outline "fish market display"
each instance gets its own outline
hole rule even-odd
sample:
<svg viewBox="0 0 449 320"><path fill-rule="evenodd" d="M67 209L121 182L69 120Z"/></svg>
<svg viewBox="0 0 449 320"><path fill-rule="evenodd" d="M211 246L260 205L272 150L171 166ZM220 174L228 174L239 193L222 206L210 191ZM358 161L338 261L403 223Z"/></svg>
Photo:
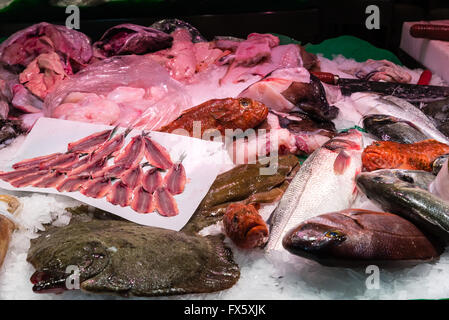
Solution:
<svg viewBox="0 0 449 320"><path fill-rule="evenodd" d="M7 213L1 212L4 210L0 210L0 268L2 265L5 257L10 243L11 235L16 228L16 224L14 220L14 215L17 214L20 208L20 202L16 197L8 195L0 195L0 201L7 203L8 207L7 209Z"/></svg>
<svg viewBox="0 0 449 320"><path fill-rule="evenodd" d="M363 128L380 140L387 141L392 141L402 143L413 143L429 139L429 137L422 133L414 124L392 116L386 115L377 115L370 115L363 118Z"/></svg>
<svg viewBox="0 0 449 320"><path fill-rule="evenodd" d="M199 134L203 137L204 132L210 129L217 130L224 135L226 129L240 129L244 131L248 129L253 128L260 124L267 116L268 112L268 108L260 102L251 99L243 98L233 99L235 98L228 98L226 99L218 99L210 100L193 108L186 110L174 121L159 129L159 131L173 133L181 133L186 132L191 136L195 136ZM197 128L195 131L195 124Z"/></svg>
<svg viewBox="0 0 449 320"><path fill-rule="evenodd" d="M65 283L66 276L65 271L68 266L80 266L80 289L87 292L115 294L123 296L160 296L212 292L231 288L240 277L239 267L234 263L231 250L224 246L221 236L200 237L158 228L141 226L134 223L116 219L106 216L100 219L97 215L92 218L87 215L74 212L73 218L69 225L62 227L48 226L39 238L32 240L27 260L37 269L31 278L34 293L60 293L66 290Z"/></svg>
<svg viewBox="0 0 449 320"><path fill-rule="evenodd" d="M179 212L174 196L183 192L187 180L184 168L181 161L173 163L167 149L152 139L145 133L132 137L129 143L124 146L126 137L131 130L125 130L117 134L117 128L94 133L77 141L68 144L66 153L56 153L20 161L12 166L15 171L5 172L0 172L0 178L17 188L28 186L43 188L54 188L61 192L79 192L88 197L100 199L105 197L109 203L123 207L131 206L134 211L141 213L149 213L155 210L162 216L176 216ZM168 170L163 181L159 171ZM146 163L140 163L145 159Z"/></svg>
<svg viewBox="0 0 449 320"><path fill-rule="evenodd" d="M323 214L305 221L288 232L283 240L283 245L290 253L315 260L322 264L332 266L366 266L370 264L383 265L403 265L432 260L439 257L442 252L441 247L434 244L412 223L397 215L383 212L377 212L359 209L348 209L343 211Z"/></svg>
<svg viewBox="0 0 449 320"><path fill-rule="evenodd" d="M408 220L412 222L422 230L446 245L449 239L449 203L427 191L430 184L434 178L433 174L423 171L391 170L384 169L371 172L366 172L362 173L357 176L357 186L367 195L369 199L380 205L385 211L400 215Z"/></svg>
<svg viewBox="0 0 449 320"><path fill-rule="evenodd" d="M275 174L269 175L261 174L260 170L268 167L268 163L246 164L237 166L230 170L217 176L209 191L190 220L184 227L182 231L190 233L195 233L208 226L216 223L221 220L227 209L231 203L238 202L245 204L270 203L278 201L282 196L289 183L289 180L295 175L299 168L299 161L295 156L291 155L279 156L278 163L278 169Z"/></svg>
<svg viewBox="0 0 449 320"><path fill-rule="evenodd" d="M437 141L432 139L430 139L410 144L399 143L390 141L376 141L364 149L362 156L363 166L365 170L370 171L381 169L400 169L419 170L432 171L432 165L436 158L442 155L449 153L449 145Z"/></svg>
<svg viewBox="0 0 449 320"><path fill-rule="evenodd" d="M449 176L448 161L446 156L436 177L429 186L429 191L434 194L443 199L444 200L449 201L449 179L448 174ZM435 163L434 161L434 165L435 167Z"/></svg>
<svg viewBox="0 0 449 320"><path fill-rule="evenodd" d="M330 212L336 208L342 210L350 208L356 195L355 176L361 172L362 135L359 131L352 129L345 133L341 133L326 143L318 149L305 161L296 175L292 180L274 213L271 222L271 235L266 248L269 251L282 249L282 241L287 231L304 221L320 214Z"/></svg>
<svg viewBox="0 0 449 320"><path fill-rule="evenodd" d="M234 243L239 247L248 249L257 247L261 247L268 241L268 227L265 222L256 209L252 204L247 205L239 203L231 203L227 208L223 220L226 235L233 240Z"/></svg>

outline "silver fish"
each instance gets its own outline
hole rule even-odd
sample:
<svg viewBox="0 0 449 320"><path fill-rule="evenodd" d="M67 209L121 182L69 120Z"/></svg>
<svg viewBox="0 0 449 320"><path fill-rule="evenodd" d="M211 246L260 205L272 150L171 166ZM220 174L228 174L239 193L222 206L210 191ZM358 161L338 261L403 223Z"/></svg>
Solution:
<svg viewBox="0 0 449 320"><path fill-rule="evenodd" d="M434 122L430 119L419 109L405 100L392 96L385 96L383 97L376 94L368 93L356 93L351 95L351 99L353 100L355 110L363 116L374 114L381 114L388 115L399 118L414 124L423 133L427 136L440 142L448 144L449 142L448 138L438 130Z"/></svg>
<svg viewBox="0 0 449 320"><path fill-rule="evenodd" d="M354 201L357 191L355 183L355 177L361 171L362 135L359 131L352 129L345 133L341 133L316 150L305 162L291 182L280 202L271 219L271 236L266 248L267 251L278 250L283 250L282 239L288 231L302 222L313 217L324 213L348 209Z"/></svg>

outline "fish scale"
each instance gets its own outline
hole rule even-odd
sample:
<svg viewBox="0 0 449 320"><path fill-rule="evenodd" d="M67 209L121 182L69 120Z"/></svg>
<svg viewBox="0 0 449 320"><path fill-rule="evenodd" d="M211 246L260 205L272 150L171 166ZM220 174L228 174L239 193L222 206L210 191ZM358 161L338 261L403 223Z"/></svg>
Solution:
<svg viewBox="0 0 449 320"><path fill-rule="evenodd" d="M282 244L282 240L284 236L288 231L302 222L317 215L333 211L343 210L349 208L354 200L356 195L355 178L356 174L361 171L362 135L353 129L351 134L360 148L356 150L333 151L323 146L312 154L305 162L291 182L273 215L271 226L270 239L266 248L267 251L278 250L283 250ZM343 151L349 155L351 160L342 174L335 173L335 162L339 155Z"/></svg>

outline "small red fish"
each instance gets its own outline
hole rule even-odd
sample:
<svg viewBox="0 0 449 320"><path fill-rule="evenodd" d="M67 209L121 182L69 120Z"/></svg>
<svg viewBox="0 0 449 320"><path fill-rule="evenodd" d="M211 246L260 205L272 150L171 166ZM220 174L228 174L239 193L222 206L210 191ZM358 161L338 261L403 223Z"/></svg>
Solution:
<svg viewBox="0 0 449 320"><path fill-rule="evenodd" d="M150 213L154 211L155 209L155 203L153 199L153 194L148 192L141 186L135 189L133 193L133 198L131 204L131 208L135 211L141 213Z"/></svg>
<svg viewBox="0 0 449 320"><path fill-rule="evenodd" d="M164 187L158 187L154 193L154 195L155 207L158 212L160 215L169 217L178 215L179 213L179 209L178 209L176 201L171 193Z"/></svg>
<svg viewBox="0 0 449 320"><path fill-rule="evenodd" d="M79 175L73 175L75 176L70 176L66 178L56 186L56 189L60 192L73 192L78 190L83 184L89 180L89 176L87 175L77 176Z"/></svg>
<svg viewBox="0 0 449 320"><path fill-rule="evenodd" d="M163 180L161 175L158 169L156 168L152 168L145 173L142 179L142 183L143 187L147 192L152 193L160 186L162 185Z"/></svg>
<svg viewBox="0 0 449 320"><path fill-rule="evenodd" d="M130 205L131 199L132 190L124 184L119 180L110 189L108 194L107 195L107 201L114 205L120 205L121 207L125 207Z"/></svg>
<svg viewBox="0 0 449 320"><path fill-rule="evenodd" d="M47 188L55 187L57 185L62 182L65 178L65 174L57 171L52 171L54 172L50 172L41 179L33 184L34 187Z"/></svg>
<svg viewBox="0 0 449 320"><path fill-rule="evenodd" d="M137 164L142 160L144 153L144 143L141 135L132 138L131 140L121 153L119 153L114 159L114 163L123 165L125 168L129 168Z"/></svg>
<svg viewBox="0 0 449 320"><path fill-rule="evenodd" d="M79 192L88 197L95 198L101 198L105 196L109 191L111 187L111 180L108 178L101 177L95 179L89 180L81 186L80 190L81 191Z"/></svg>
<svg viewBox="0 0 449 320"><path fill-rule="evenodd" d="M40 163L44 162L57 157L61 155L63 153L53 153L53 154L41 156L29 159L26 159L16 163L12 165L12 168L15 169L36 168L39 167Z"/></svg>
<svg viewBox="0 0 449 320"><path fill-rule="evenodd" d="M174 195L182 193L184 190L186 182L186 175L184 167L181 162L180 162L173 164L173 165L168 171L164 178L164 183L170 193Z"/></svg>
<svg viewBox="0 0 449 320"><path fill-rule="evenodd" d="M79 153L90 153L107 140L112 135L113 129L110 129L99 132L93 134L76 141L68 144L68 152Z"/></svg>
<svg viewBox="0 0 449 320"><path fill-rule="evenodd" d="M120 176L121 181L127 186L132 189L136 188L141 182L142 181L143 173L141 166L139 164L131 168L125 172Z"/></svg>
<svg viewBox="0 0 449 320"><path fill-rule="evenodd" d="M39 169L41 170L52 169L58 166L67 166L77 161L78 159L78 155L74 153L65 153L51 159L47 160L44 161L39 164Z"/></svg>
<svg viewBox="0 0 449 320"><path fill-rule="evenodd" d="M157 168L165 170L169 169L173 164L169 154L165 148L158 143L146 136L143 137L145 145L144 153L145 151L145 156L149 164Z"/></svg>
<svg viewBox="0 0 449 320"><path fill-rule="evenodd" d="M247 205L239 203L233 203L228 206L225 214L223 217L223 222L226 234L238 247L248 249L259 247L261 247L267 242L269 234L267 225L256 209L252 204Z"/></svg>
<svg viewBox="0 0 449 320"><path fill-rule="evenodd" d="M381 169L396 169L419 170L432 171L432 164L437 157L449 153L449 145L437 141L432 139L429 139L410 144L406 144L390 141L378 141L374 142L363 151L362 158L363 166L365 170L370 171Z"/></svg>
<svg viewBox="0 0 449 320"><path fill-rule="evenodd" d="M33 184L40 180L46 175L50 172L47 170L39 170L41 171L36 171L34 172L11 181L10 182L11 185L17 188L28 186Z"/></svg>

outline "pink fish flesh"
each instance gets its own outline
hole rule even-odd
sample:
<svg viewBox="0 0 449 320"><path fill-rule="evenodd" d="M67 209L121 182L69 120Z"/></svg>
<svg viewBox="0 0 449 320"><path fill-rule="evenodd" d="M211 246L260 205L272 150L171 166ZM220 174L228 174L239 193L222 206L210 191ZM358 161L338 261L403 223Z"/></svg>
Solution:
<svg viewBox="0 0 449 320"><path fill-rule="evenodd" d="M155 207L155 203L153 199L153 194L148 192L141 186L135 189L133 193L133 199L131 203L131 208L135 211L141 213L149 213L154 211Z"/></svg>
<svg viewBox="0 0 449 320"><path fill-rule="evenodd" d="M114 205L120 205L121 207L125 207L130 205L131 199L132 190L124 184L119 180L111 187L107 195L107 201Z"/></svg>
<svg viewBox="0 0 449 320"><path fill-rule="evenodd" d="M156 168L152 168L145 173L142 179L142 185L145 190L150 193L153 193L158 187L162 185L162 181L163 181L162 177L158 169Z"/></svg>
<svg viewBox="0 0 449 320"><path fill-rule="evenodd" d="M41 156L29 159L23 160L12 165L13 169L28 168L35 168L39 167L40 163L44 162L57 157L58 156L62 154L63 153L53 153L53 154Z"/></svg>
<svg viewBox="0 0 449 320"><path fill-rule="evenodd" d="M142 160L144 153L144 143L141 135L134 137L131 140L121 153L116 156L113 163L122 165L126 168L129 168L138 163Z"/></svg>
<svg viewBox="0 0 449 320"><path fill-rule="evenodd" d="M85 183L90 179L88 175L84 175L80 176L74 175L76 176L69 176L56 186L56 189L60 192L64 192L64 191L68 192L72 192L76 191Z"/></svg>
<svg viewBox="0 0 449 320"><path fill-rule="evenodd" d="M174 195L182 193L184 191L186 180L186 175L184 167L181 163L175 163L168 171L164 178L164 183L170 193Z"/></svg>
<svg viewBox="0 0 449 320"><path fill-rule="evenodd" d="M83 153L89 153L95 150L99 146L107 140L110 136L113 130L111 129L98 132L93 134L76 141L68 144L68 152Z"/></svg>
<svg viewBox="0 0 449 320"><path fill-rule="evenodd" d="M65 178L66 177L64 173L56 171L54 171L46 174L42 179L38 181L33 184L34 187L46 188L50 188L55 187L61 183Z"/></svg>
<svg viewBox="0 0 449 320"><path fill-rule="evenodd" d="M173 164L169 154L165 148L159 144L148 137L144 137L145 147L145 156L150 165L165 170L169 169Z"/></svg>
<svg viewBox="0 0 449 320"><path fill-rule="evenodd" d="M89 180L81 186L80 192L86 196L88 197L95 198L101 198L105 196L109 191L111 187L111 180L108 178L100 177L95 179Z"/></svg>
<svg viewBox="0 0 449 320"><path fill-rule="evenodd" d="M169 217L178 215L179 213L179 209L178 209L176 201L171 193L164 187L159 187L154 193L154 195L155 207L158 212L160 215Z"/></svg>
<svg viewBox="0 0 449 320"><path fill-rule="evenodd" d="M123 173L120 178L123 183L130 188L133 189L141 183L143 175L143 172L141 167L139 164Z"/></svg>
<svg viewBox="0 0 449 320"><path fill-rule="evenodd" d="M11 185L17 188L28 186L33 184L43 178L50 171L46 170L41 170L21 177L17 179L10 181Z"/></svg>

